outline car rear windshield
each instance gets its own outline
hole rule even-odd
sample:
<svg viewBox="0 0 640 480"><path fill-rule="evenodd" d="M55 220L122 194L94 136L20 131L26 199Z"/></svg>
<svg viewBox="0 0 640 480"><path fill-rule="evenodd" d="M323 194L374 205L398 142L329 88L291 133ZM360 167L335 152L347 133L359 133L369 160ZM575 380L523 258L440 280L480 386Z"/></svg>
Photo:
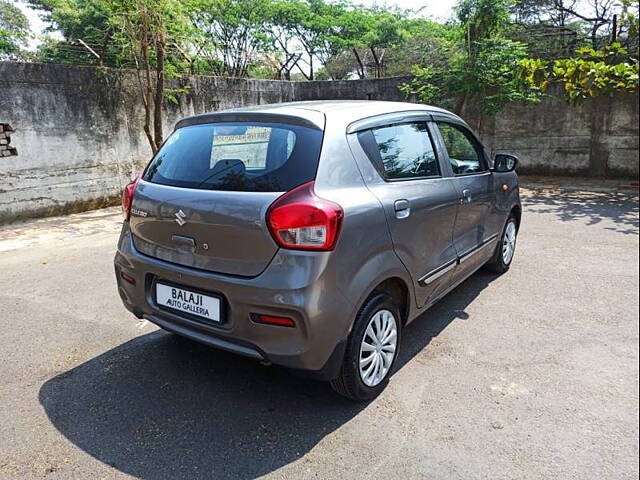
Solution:
<svg viewBox="0 0 640 480"><path fill-rule="evenodd" d="M315 178L322 140L322 131L310 128L287 124L234 122L196 125L180 128L169 137L150 163L143 176L144 180L159 184L200 189L256 192L274 192L287 191Z"/></svg>

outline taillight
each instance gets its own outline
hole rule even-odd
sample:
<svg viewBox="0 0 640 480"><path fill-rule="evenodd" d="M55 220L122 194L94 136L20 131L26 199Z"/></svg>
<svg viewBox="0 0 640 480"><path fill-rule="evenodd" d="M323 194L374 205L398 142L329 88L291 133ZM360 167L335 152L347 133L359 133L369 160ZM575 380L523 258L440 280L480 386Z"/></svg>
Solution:
<svg viewBox="0 0 640 480"><path fill-rule="evenodd" d="M336 243L344 215L343 210L340 205L317 196L314 191L314 182L312 181L295 188L278 198L269 208L267 212L267 222L272 235L279 246L285 248L303 250L319 250L323 251L332 250Z"/></svg>
<svg viewBox="0 0 640 480"><path fill-rule="evenodd" d="M125 186L122 195L122 202L123 212L125 220L129 220L130 216L133 199L137 185L140 180L142 176L142 171L136 178L131 182Z"/></svg>

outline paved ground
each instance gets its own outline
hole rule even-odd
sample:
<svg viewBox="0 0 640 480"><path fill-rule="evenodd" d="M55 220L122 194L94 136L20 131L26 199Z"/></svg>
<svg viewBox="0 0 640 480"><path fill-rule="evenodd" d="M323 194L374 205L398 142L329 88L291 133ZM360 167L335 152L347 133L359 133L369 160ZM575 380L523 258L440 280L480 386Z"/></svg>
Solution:
<svg viewBox="0 0 640 480"><path fill-rule="evenodd" d="M526 209L516 258L511 272L499 278L483 273L475 275L405 331L400 367L386 392L370 405L355 405L334 395L326 385L299 379L276 367L268 367L172 337L132 318L121 306L115 289L111 263L120 222L115 208L0 228L0 478L246 478L264 475L270 478L488 478L492 479L547 478L638 479L638 197L619 191L592 193L544 190L544 184L526 196Z"/></svg>

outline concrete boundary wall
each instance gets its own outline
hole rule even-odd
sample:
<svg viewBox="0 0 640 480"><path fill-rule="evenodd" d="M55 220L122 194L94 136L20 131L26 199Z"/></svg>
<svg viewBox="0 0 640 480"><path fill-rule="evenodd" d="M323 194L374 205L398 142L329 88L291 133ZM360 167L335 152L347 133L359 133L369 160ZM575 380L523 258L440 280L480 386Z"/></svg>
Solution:
<svg viewBox="0 0 640 480"><path fill-rule="evenodd" d="M469 120L476 125L485 144L495 152L511 151L521 157L520 171L524 173L596 177L601 178L638 178L639 124L639 103L637 94L622 94L611 97L594 98L575 105L568 105L561 87L551 90L541 103L533 104L510 104L502 111L491 117L480 117L469 114Z"/></svg>
<svg viewBox="0 0 640 480"><path fill-rule="evenodd" d="M69 66L0 62L0 123L12 125L11 145L19 155L0 158L0 223L103 206L115 202L122 188L150 159L150 150L142 129L143 110L136 76L132 71ZM537 105L512 106L494 117L468 116L490 148L512 151L522 157L521 168L530 172L638 176L638 99L637 95L603 99L572 108L556 95ZM317 99L362 99L404 101L397 86L408 79L398 78L344 81L290 82L195 76L181 79L175 86L188 87L189 93L180 96L177 104L168 102L164 115L166 135L170 132L175 122L183 116L238 106Z"/></svg>

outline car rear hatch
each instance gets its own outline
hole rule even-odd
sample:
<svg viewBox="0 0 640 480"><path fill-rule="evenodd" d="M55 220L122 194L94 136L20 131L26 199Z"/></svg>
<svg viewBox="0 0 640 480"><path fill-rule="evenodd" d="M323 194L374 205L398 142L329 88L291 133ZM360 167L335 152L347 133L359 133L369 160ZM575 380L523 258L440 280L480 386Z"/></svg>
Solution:
<svg viewBox="0 0 640 480"><path fill-rule="evenodd" d="M263 114L234 112L195 117L182 121L148 165L136 189L131 211L130 224L135 247L144 254L177 264L213 272L250 277L259 275L271 261L278 249L265 222L267 208L283 193L315 178L321 148L324 116L316 112L307 112L312 119L282 114Z"/></svg>

